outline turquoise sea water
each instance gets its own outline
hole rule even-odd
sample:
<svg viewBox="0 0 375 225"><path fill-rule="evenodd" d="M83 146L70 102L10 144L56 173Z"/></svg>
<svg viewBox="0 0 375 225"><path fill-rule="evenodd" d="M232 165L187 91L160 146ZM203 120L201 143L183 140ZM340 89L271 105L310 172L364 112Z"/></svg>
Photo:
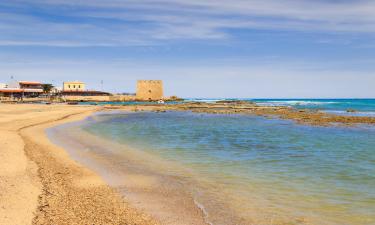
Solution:
<svg viewBox="0 0 375 225"><path fill-rule="evenodd" d="M274 105L288 105L300 107L311 108L319 108L336 110L340 110L353 109L361 111L375 111L375 99L256 99L253 101L260 103Z"/></svg>
<svg viewBox="0 0 375 225"><path fill-rule="evenodd" d="M244 99L187 99L187 101L193 101L212 102L220 100L246 100L255 102L260 105L269 106L290 106L295 108L304 109L313 109L325 111L331 113L343 115L362 116L375 116L375 99L250 99L246 98ZM346 113L350 109L358 112L352 113Z"/></svg>
<svg viewBox="0 0 375 225"><path fill-rule="evenodd" d="M298 125L291 121L240 115L215 115L184 112L172 112L162 113L143 112L139 113L123 113L99 114L90 118L80 125L84 131L158 158L164 164L172 165L166 170L159 170L155 164L154 170L188 181L186 187L197 203L207 214L207 220L214 224L346 224L365 225L375 224L375 128L366 126L350 128L346 127L317 127Z"/></svg>
<svg viewBox="0 0 375 225"><path fill-rule="evenodd" d="M255 102L262 105L291 106L297 108L302 108L322 110L328 112L338 114L350 115L367 116L375 116L375 99L256 99ZM358 111L355 113L347 113L346 110L353 110Z"/></svg>
<svg viewBox="0 0 375 225"><path fill-rule="evenodd" d="M240 100L251 101L256 103L260 105L269 106L290 106L295 108L304 109L310 109L321 110L326 112L331 113L342 115L361 116L375 116L375 99L262 99L240 98L189 98L182 102L166 102L166 104L179 104L185 102L195 101L202 102L213 102L223 100ZM109 104L114 105L126 105L149 104L156 104L153 102L99 102L95 104L105 105ZM92 104L92 102L83 102L82 105L88 104ZM347 110L354 110L357 112L348 113Z"/></svg>

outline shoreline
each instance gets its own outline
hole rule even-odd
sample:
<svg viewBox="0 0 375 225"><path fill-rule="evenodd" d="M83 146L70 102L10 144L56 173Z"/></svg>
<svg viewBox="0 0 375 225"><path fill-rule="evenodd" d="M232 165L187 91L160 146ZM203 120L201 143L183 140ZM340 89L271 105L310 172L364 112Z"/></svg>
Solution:
<svg viewBox="0 0 375 225"><path fill-rule="evenodd" d="M137 224L160 224L160 220L154 217L140 207L135 207L114 188L109 186L100 174L76 161L69 154L67 150L53 143L47 136L46 129L71 122L83 120L96 112L125 111L143 111L164 112L164 110L181 111L190 111L200 113L227 114L242 114L284 119L291 119L299 123L304 123L310 125L326 125L326 121L313 123L314 119L304 117L305 112L297 111L293 114L284 116L280 112L290 111L284 107L258 107L238 105L227 105L197 104L178 106L162 105L144 106L123 106L119 107L107 106L79 106L57 105L7 105L2 104L0 108L0 144L6 148L0 152L0 160L6 163L0 166L0 187L3 191L0 195L0 224ZM343 121L343 125L352 125L351 119ZM373 124L375 120L371 119L369 125ZM204 212L196 203L197 208ZM299 121L300 117L306 120ZM298 115L296 119L292 117Z"/></svg>
<svg viewBox="0 0 375 225"><path fill-rule="evenodd" d="M235 101L227 101L219 102L221 101L214 103L209 103L195 102L172 105L160 105L156 104L152 105L105 105L104 108L110 110L151 111L157 112L174 111L190 111L196 113L223 114L231 114L250 115L261 116L267 118L277 118L285 120L291 120L297 123L315 126L345 126L368 125L375 125L375 117L364 116L342 115L331 114L327 112L309 109L299 109L287 106L261 106L251 102Z"/></svg>
<svg viewBox="0 0 375 225"><path fill-rule="evenodd" d="M131 135L131 131L128 136L127 133L124 128L124 130L117 130L115 126L113 126L117 123L121 124L122 120L116 117L115 117L112 124L112 122L109 122L107 129L104 129L100 132L95 132L91 133L94 135L98 135L98 137L108 137L110 138L106 140L123 140L121 139L111 139L111 135L106 136L103 134L111 134L110 130L115 130L114 135L118 134L122 134L126 135L124 136L119 135L121 137L128 141L129 146L133 146L131 143L136 143L137 142L137 138L136 137ZM145 113L141 112L143 110L139 110L139 113L134 113L132 114L139 115L140 115L140 122L144 125L142 130L147 130L147 126L154 127L156 122L156 125L157 124L161 124L159 120L156 120L160 117L165 119L166 117L167 121L162 120L167 124L169 119L169 115L176 112L167 112L166 114L151 112L152 113L144 112ZM219 208L217 206L213 211L212 204L205 204L209 202L202 202L200 200L200 204L201 203L206 207L208 206L210 216L212 216L212 218L224 218L223 214L222 214L218 216L217 210ZM320 224L318 223L310 223L315 220L320 221L316 218L302 217L293 217L295 216L291 217L296 219L296 223L301 224ZM275 210L277 211L272 212L274 219L275 224L283 224L289 222L287 217L285 218L285 222L283 218L276 222L276 218L280 217L275 215L279 214L279 210ZM104 117L100 118L100 116L92 118L93 119L87 120L94 122L94 123L98 121L100 124L100 121L104 122L102 125L106 126L106 122L107 115L104 115ZM130 123L130 127L133 127L134 123L136 123L133 119L135 118L133 117L128 118L130 119L125 119L129 116L125 115L123 123L124 122L125 124L128 120ZM157 169L160 167L156 166L154 167L152 163L150 163L146 160L143 161L148 164L147 165L153 166L155 171L164 171ZM256 212L260 210L254 209L256 210L252 209L247 212L248 216L250 212L254 214L253 218L257 218L257 214L252 212ZM147 144L147 136L153 134L141 132L137 134L144 134L145 136L138 136L143 138L144 137ZM226 117L228 116L224 115L209 115L207 116L215 118L222 117ZM268 119L260 117L256 119L261 120L266 123ZM80 137L80 138L76 139L79 141L83 139L84 140L86 139L83 135L81 139L81 135L74 135ZM311 128L311 129L326 130L331 129L327 128ZM112 157L110 154L109 158L115 158L114 161L110 161L115 164L116 164L116 158L118 157ZM92 131L97 130L99 130L99 125L98 127L94 126ZM270 120L268 121L272 123L271 124L276 121L280 121L278 119L276 120ZM301 127L307 127L309 130L308 126L301 126L297 124L292 126L296 126ZM147 145L146 148L142 148L142 145L138 145L140 147L147 152ZM149 120L145 119L148 118L142 115L145 115L150 115ZM283 124L287 123L292 124L292 120L287 122L283 122ZM194 117L198 117L199 118L204 115L194 115ZM86 143L92 144L95 146L97 145L89 141ZM91 152L91 146L89 145L87 149ZM180 112L182 113L177 112L177 114L185 114L185 112ZM161 134L168 134L163 131L159 133ZM218 223L221 224L233 224L229 222L227 223ZM249 224L247 223L232 223L235 224ZM155 139L150 139L154 142L150 142L155 144ZM155 183L152 183L152 187L156 187ZM192 115L195 114L190 112L186 114ZM209 217L209 221L212 221L216 222L218 221L212 220ZM108 143L104 143L104 146L108 146ZM154 129L152 129L156 135L159 132L156 132L156 134ZM125 146L126 144L125 140L124 142L118 142L120 143L124 143ZM184 177L190 177L190 174L186 176L181 176ZM156 119L155 123L154 124L151 120L155 120ZM123 131L125 133L118 133L119 131ZM128 140L125 136L126 136L131 137ZM211 195L209 198L206 198L207 201L210 198L211 201ZM134 146L135 149L137 149L137 145L135 145ZM256 197L255 195L253 199L257 199L257 195ZM135 130L139 129L136 125ZM158 149L156 145L154 150ZM177 174L177 177L179 177L177 172L173 174ZM198 187L194 185L197 183L193 183L194 187ZM138 157L138 159L142 159L142 157ZM169 164L167 160L165 164ZM249 116L250 117L248 118L253 118L253 116ZM101 149L98 149L99 152L101 152ZM263 217L266 218L270 218L267 216ZM113 114L116 114L117 112L113 112ZM202 190L202 186L200 186L201 191ZM347 129L345 128L338 128L341 129ZM225 201L228 202L228 203L233 201ZM112 112L109 112L109 114L112 114ZM239 118L236 116L232 116L237 118ZM165 139L170 141L172 141L169 139ZM113 147L109 147L110 150ZM154 148L148 148L151 150ZM253 182L249 182L250 185ZM265 215L269 215L267 212ZM117 111L120 113L121 113L121 111ZM189 134L187 133L183 132L185 133L183 134ZM202 197L208 197L206 196L208 195L204 196ZM225 207L227 211L229 210ZM138 140L138 141L142 141L143 140ZM277 195L280 196L284 196L282 195ZM227 117L231 117L230 115ZM243 117L243 116L239 116L239 117ZM185 129L181 130L185 131ZM156 139L156 141L158 140L160 139ZM328 223L326 224L330 224L332 223ZM331 224L335 224L337 223L333 223ZM206 115L205 113L202 114ZM336 128L332 129L335 130ZM247 116L244 116L246 118ZM171 120L174 121L176 120ZM191 120L186 120L189 121ZM166 126L169 127L168 125ZM296 153L291 153L294 154ZM230 183L233 184L235 183ZM220 193L222 192L217 192ZM231 214L234 215L236 214ZM262 223L257 223L260 224Z"/></svg>
<svg viewBox="0 0 375 225"><path fill-rule="evenodd" d="M132 205L155 218L163 224L179 225L183 224L190 225L206 225L211 223L207 221L207 216L204 211L197 203L189 188L186 187L187 183L173 175L164 173L166 171L173 171L177 165L170 165L158 157L106 139L86 132L80 129L85 120L69 123L65 123L59 126L55 126L46 130L49 139L55 144L64 148L72 159L93 171L100 176L108 185L116 190ZM98 112L86 119L91 120L95 120L95 114L108 113L108 110L103 112ZM111 114L117 112L109 112Z"/></svg>
<svg viewBox="0 0 375 225"><path fill-rule="evenodd" d="M0 154L1 160L10 163L0 166L5 169L0 173L0 187L3 191L0 196L0 224L12 224L160 224L155 219L134 208L113 189L108 186L97 174L71 159L65 150L51 143L45 134L45 129L60 124L83 119L103 107L61 106L29 105L25 106L15 105L3 105L0 109L0 134L4 138L0 138L0 143L5 147Z"/></svg>

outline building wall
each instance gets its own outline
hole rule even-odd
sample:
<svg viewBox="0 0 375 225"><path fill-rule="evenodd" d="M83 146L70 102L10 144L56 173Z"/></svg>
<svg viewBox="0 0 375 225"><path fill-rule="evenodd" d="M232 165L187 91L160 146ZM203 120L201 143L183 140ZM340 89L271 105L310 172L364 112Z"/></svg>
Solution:
<svg viewBox="0 0 375 225"><path fill-rule="evenodd" d="M20 88L19 82L17 81L13 81L8 84L8 88Z"/></svg>
<svg viewBox="0 0 375 225"><path fill-rule="evenodd" d="M43 87L41 83L37 82L26 82L22 81L24 82L19 82L19 87L22 89L36 89L43 90Z"/></svg>
<svg viewBox="0 0 375 225"><path fill-rule="evenodd" d="M142 101L147 101L154 100L152 101L163 99L163 84L161 80L140 80L137 82L137 86L136 99Z"/></svg>
<svg viewBox="0 0 375 225"><path fill-rule="evenodd" d="M85 83L83 82L76 81L72 82L64 82L63 85L63 90L66 91L83 91L87 88L85 88Z"/></svg>
<svg viewBox="0 0 375 225"><path fill-rule="evenodd" d="M3 83L0 83L0 88L7 88L7 84Z"/></svg>

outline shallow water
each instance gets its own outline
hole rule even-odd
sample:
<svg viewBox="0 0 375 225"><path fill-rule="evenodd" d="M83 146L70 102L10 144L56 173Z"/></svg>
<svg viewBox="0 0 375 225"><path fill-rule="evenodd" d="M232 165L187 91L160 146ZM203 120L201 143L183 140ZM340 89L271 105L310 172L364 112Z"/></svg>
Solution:
<svg viewBox="0 0 375 225"><path fill-rule="evenodd" d="M321 110L326 112L335 114L339 115L362 116L366 116L375 117L375 99L247 99L249 98L238 99L232 98L234 99L186 99L189 101L214 102L221 100L240 100L251 101L256 103L262 106L288 106L300 109L306 109ZM349 110L355 112L346 112Z"/></svg>
<svg viewBox="0 0 375 225"><path fill-rule="evenodd" d="M201 207L206 215L206 220L214 224L375 224L375 127L342 128L338 127L315 127L300 125L288 121L251 116L197 114L186 112L174 112L160 113L142 112L140 113L124 113L98 114L81 123L52 129L49 133L57 143L65 146L70 145L70 153L76 156L77 160L90 165L94 163L81 152L90 152L101 156L101 160L97 160L95 164L116 162L111 172L104 166L100 175L109 177L113 185L117 179L124 179L114 175L123 166L134 175L141 174L144 182L152 186L174 191L178 188L185 195L191 195L196 204ZM142 195L132 195L132 189L125 185L124 192L133 200ZM126 152L126 154L100 154L109 149L116 149L117 153ZM91 135L99 138L85 143L84 140ZM110 146L110 143L116 143L125 148ZM70 142L74 136L77 140L74 146ZM166 187L167 183L176 184ZM84 143L78 147L77 142ZM165 198L172 195L166 193Z"/></svg>
<svg viewBox="0 0 375 225"><path fill-rule="evenodd" d="M348 109L353 109L359 111L375 111L375 99L255 99L254 101L260 104L273 105L280 106L293 106L299 108L324 109L329 110L345 111Z"/></svg>

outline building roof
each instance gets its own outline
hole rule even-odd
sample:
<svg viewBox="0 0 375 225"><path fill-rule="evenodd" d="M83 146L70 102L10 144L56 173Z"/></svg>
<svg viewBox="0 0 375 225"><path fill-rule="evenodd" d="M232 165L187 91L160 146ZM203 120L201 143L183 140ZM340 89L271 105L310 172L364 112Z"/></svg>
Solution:
<svg viewBox="0 0 375 225"><path fill-rule="evenodd" d="M28 89L12 88L0 88L0 93L24 93L22 92L29 93L42 93L43 91L43 89Z"/></svg>
<svg viewBox="0 0 375 225"><path fill-rule="evenodd" d="M19 84L28 84L41 85L42 83L41 82L33 81L19 81Z"/></svg>
<svg viewBox="0 0 375 225"><path fill-rule="evenodd" d="M79 83L84 84L84 82L78 81L67 81L63 82L64 84L67 83Z"/></svg>
<svg viewBox="0 0 375 225"><path fill-rule="evenodd" d="M89 90L65 90L60 93L65 94L70 94L85 95L83 94L92 95L111 95L110 93L101 91Z"/></svg>
<svg viewBox="0 0 375 225"><path fill-rule="evenodd" d="M23 91L23 89L11 88L0 88L0 93L22 93Z"/></svg>

